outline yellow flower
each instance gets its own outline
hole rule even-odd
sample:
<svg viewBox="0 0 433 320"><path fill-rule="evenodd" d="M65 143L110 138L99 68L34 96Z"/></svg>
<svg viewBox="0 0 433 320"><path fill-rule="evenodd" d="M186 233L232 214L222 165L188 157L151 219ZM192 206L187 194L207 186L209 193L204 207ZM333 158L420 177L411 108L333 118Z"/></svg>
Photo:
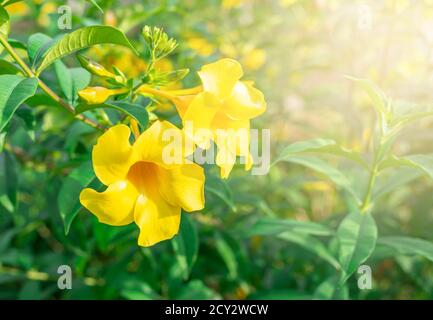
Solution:
<svg viewBox="0 0 433 320"><path fill-rule="evenodd" d="M193 163L179 164L167 164L163 158L163 149L169 144L162 137L165 130L174 130L181 134L180 130L168 122L156 121L152 126L139 136L132 146L129 141L130 135L130 129L125 125L118 125L111 128L101 136L93 149L92 156L94 171L99 180L108 187L104 192L100 193L88 188L83 190L80 195L80 203L96 216L100 222L115 226L125 225L135 222L140 229L138 244L142 246L151 246L163 240L169 239L178 233L182 207L187 212L201 210L204 206L204 184L205 178L203 169L198 165Z"/></svg>
<svg viewBox="0 0 433 320"><path fill-rule="evenodd" d="M266 110L266 103L262 92L255 88L252 83L239 80L243 75L242 67L237 61L230 59L222 59L216 62L203 66L198 74L202 82L202 86L184 90L170 91L156 90L144 85L137 90L138 94L160 96L170 100L174 103L183 122L184 128L187 138L193 139L196 145L206 150L210 145L210 140L214 140L218 148L216 163L221 169L221 175L224 179L228 177L236 160L236 156L244 156L246 170L251 169L253 161L249 151L250 139L250 119L257 117ZM185 129L187 125L191 125L192 133ZM203 131L207 131L208 134L202 135Z"/></svg>
<svg viewBox="0 0 433 320"><path fill-rule="evenodd" d="M194 131L193 135L194 143L205 149L212 138L218 147L218 152L216 158L216 163L221 169L221 176L226 179L231 171L237 156L243 156L245 160L245 167L248 171L253 163L249 150L250 138L250 119L257 117L265 111L266 103L263 94L249 82L239 81L243 75L242 67L237 61L230 59L223 59L216 62L203 66L199 73L203 86L203 92L198 94L191 102L181 117L184 124L191 123ZM203 129L213 132L212 136L201 136L197 133Z"/></svg>
<svg viewBox="0 0 433 320"><path fill-rule="evenodd" d="M89 104L102 104L111 96L125 93L129 90L126 88L114 89L110 89L103 87L88 87L78 92L79 97Z"/></svg>

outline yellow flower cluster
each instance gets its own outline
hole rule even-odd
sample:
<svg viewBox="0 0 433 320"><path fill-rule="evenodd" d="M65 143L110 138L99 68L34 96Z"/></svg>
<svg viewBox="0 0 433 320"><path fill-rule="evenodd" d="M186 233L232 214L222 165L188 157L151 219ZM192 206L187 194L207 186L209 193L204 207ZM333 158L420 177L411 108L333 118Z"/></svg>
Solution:
<svg viewBox="0 0 433 320"><path fill-rule="evenodd" d="M190 212L204 208L204 186L205 176L203 170L199 165L188 162L169 164L163 159L164 148L169 144L163 136L165 130L173 130L194 145L207 149L213 139L218 148L216 163L221 169L221 177L228 178L238 155L245 159L245 167L248 171L254 163L250 151L250 120L262 114L267 107L263 94L249 82L241 81L243 71L241 66L236 60L224 59L204 66L198 73L202 83L197 87L179 90L162 90L144 84L136 89L136 94L168 99L175 105L184 125L183 131L165 121L157 121L141 135L137 136L133 145L129 144L130 130L126 125L118 125L111 128L100 137L92 153L94 171L101 182L107 186L106 191L99 193L91 189L83 190L80 197L82 205L97 216L100 222L116 226L123 225L135 222L140 229L138 244L142 246L150 246L160 241L172 238L178 232L181 209ZM122 89L112 89L93 87L80 91L80 97L90 103L102 103L111 95L123 93ZM174 146L181 155L189 154L184 143ZM192 125L192 132L188 132L185 128L188 124ZM225 135L220 135L217 131L224 131ZM204 135L198 133L208 132Z"/></svg>

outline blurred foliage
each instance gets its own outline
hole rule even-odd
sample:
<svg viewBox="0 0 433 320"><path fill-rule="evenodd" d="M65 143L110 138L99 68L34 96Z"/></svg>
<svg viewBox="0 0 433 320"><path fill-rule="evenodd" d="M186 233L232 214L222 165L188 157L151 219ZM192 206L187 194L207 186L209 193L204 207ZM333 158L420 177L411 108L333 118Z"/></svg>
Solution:
<svg viewBox="0 0 433 320"><path fill-rule="evenodd" d="M183 216L180 236L150 248L136 246L137 230L131 226L113 228L99 223L95 217L76 205L78 195L70 192L69 185L76 185L73 170L88 163L92 147L99 133L41 98L39 93L18 108L5 130L0 133L3 149L0 157L0 298L17 299L282 299L339 298L362 299L433 299L432 191L432 122L430 118L433 80L432 76L433 6L432 1L386 0L376 1L300 0L184 0L132 1L108 0L104 1L71 1L74 29L99 24L115 26L124 32L143 56L136 57L131 50L122 47L96 46L87 50L86 55L109 69L114 65L130 77L139 76L147 70L148 53L140 35L143 25L160 26L180 43L173 54L158 61L155 68L167 72L183 68L196 71L205 63L224 57L231 57L241 61L246 73L266 95L268 112L254 121L255 127L271 128L272 160L278 160L266 176L254 176L236 169L229 180L221 180L214 168L207 168L206 208L201 212ZM11 17L9 42L22 55L30 35L39 32L54 38L59 35L57 8L66 1L34 1L18 2L6 7ZM366 258L373 271L373 290L358 290L356 269ZM73 271L73 290L60 291L57 287L57 266L69 264ZM55 92L63 92L53 66L41 76ZM179 122L172 105L156 104L155 115ZM3 50L1 74L12 74L17 67ZM75 218L65 233L61 210L72 211ZM98 119L118 119L120 114L108 110L93 115ZM63 61L68 67L83 70L76 59L67 56ZM197 83L195 71L182 80L186 88ZM87 181L97 189L98 181Z"/></svg>

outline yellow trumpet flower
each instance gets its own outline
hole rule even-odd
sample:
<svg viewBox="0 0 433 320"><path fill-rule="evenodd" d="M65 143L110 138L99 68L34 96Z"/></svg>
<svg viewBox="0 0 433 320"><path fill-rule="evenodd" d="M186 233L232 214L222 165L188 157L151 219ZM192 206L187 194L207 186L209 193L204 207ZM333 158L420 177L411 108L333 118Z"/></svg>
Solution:
<svg viewBox="0 0 433 320"><path fill-rule="evenodd" d="M184 127L189 123L193 129L192 135L187 136L195 142L201 148L207 149L210 144L210 140L214 140L218 148L216 163L221 169L221 178L228 178L237 156L244 156L246 170L251 169L253 161L249 151L250 137L250 120L262 114L266 109L266 104L263 93L254 87L252 83L240 80L243 75L242 67L238 62L232 59L222 59L216 62L204 66L198 73L203 85L192 89L172 91L155 90L144 85L137 90L138 94L160 96L170 100L174 103L183 122ZM200 134L204 130L210 133L206 135Z"/></svg>
<svg viewBox="0 0 433 320"><path fill-rule="evenodd" d="M100 222L115 226L125 225L135 222L141 231L137 242L141 246L150 246L164 240L171 238L178 233L182 209L189 212L199 210L204 207L204 185L205 177L203 168L194 163L168 164L163 160L163 149L169 144L162 138L165 130L174 130L181 134L180 130L168 122L164 121L156 121L153 125L138 137L132 146L129 141L131 133L127 125L117 125L111 128L100 137L93 149L92 156L94 171L99 180L108 187L105 191L101 193L89 188L83 190L80 195L80 203L97 217Z"/></svg>

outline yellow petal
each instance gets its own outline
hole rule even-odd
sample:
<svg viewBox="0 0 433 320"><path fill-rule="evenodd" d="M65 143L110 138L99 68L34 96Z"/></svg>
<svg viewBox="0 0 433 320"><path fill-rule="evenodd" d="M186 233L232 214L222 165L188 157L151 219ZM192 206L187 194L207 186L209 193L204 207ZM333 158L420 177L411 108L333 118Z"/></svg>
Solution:
<svg viewBox="0 0 433 320"><path fill-rule="evenodd" d="M250 171L253 161L250 151L250 143L249 120L234 120L229 118L224 114L218 113L214 120L212 127L215 133L215 142L218 147L218 151L216 157L216 163L221 169L221 178L227 178L231 171L236 161L236 156L243 156L245 163L245 169Z"/></svg>
<svg viewBox="0 0 433 320"><path fill-rule="evenodd" d="M237 61L230 59L222 59L218 61L204 66L203 66L200 72L198 73L202 81L204 90L212 93L222 100L226 99L230 96L235 85L238 80L242 77L243 73L241 65Z"/></svg>
<svg viewBox="0 0 433 320"><path fill-rule="evenodd" d="M205 149L209 146L209 140L212 139L211 125L217 112L221 109L221 104L217 98L212 94L208 92L204 92L197 95L188 108L183 118L183 124L185 129L191 126L193 130L184 130L188 135L196 144ZM208 133L202 130L204 129L208 131Z"/></svg>
<svg viewBox="0 0 433 320"><path fill-rule="evenodd" d="M109 186L105 191L101 193L89 188L83 190L80 195L80 200L81 204L97 217L100 222L115 226L119 226L126 225L134 221L134 215L133 215L135 203L138 196L138 192L134 186L126 180L123 180L109 185Z"/></svg>
<svg viewBox="0 0 433 320"><path fill-rule="evenodd" d="M224 112L230 117L234 119L251 119L256 117L263 113L266 109L266 104L263 93L248 83L239 81L236 84L232 93L232 96L227 99L224 104Z"/></svg>
<svg viewBox="0 0 433 320"><path fill-rule="evenodd" d="M140 195L137 201L134 212L135 221L140 229L140 234L138 240L138 244L141 246L151 246L161 241L170 239L178 233L180 223L181 211L180 207L171 205L160 196L154 194L151 198L144 195Z"/></svg>
<svg viewBox="0 0 433 320"><path fill-rule="evenodd" d="M189 107L191 103L195 98L197 96L193 95L187 95L183 96L179 96L173 97L171 101L173 102L179 115L182 119L184 118L185 114Z"/></svg>
<svg viewBox="0 0 433 320"><path fill-rule="evenodd" d="M196 164L187 164L168 170L162 168L158 171L159 191L163 197L171 204L181 206L184 210L189 212L203 209L205 200L204 197L204 189L205 177L203 168Z"/></svg>
<svg viewBox="0 0 433 320"><path fill-rule="evenodd" d="M112 127L101 136L99 138L97 144L93 147L92 157L94 170L96 175L103 184L108 185L125 178L133 161L133 155L132 148L129 141L130 133L130 129L125 125L117 125Z"/></svg>
<svg viewBox="0 0 433 320"><path fill-rule="evenodd" d="M181 130L172 124L166 121L156 121L144 132L141 135L136 141L133 146L134 152L134 158L138 161L142 161L155 163L164 167L168 165L163 158L163 149L174 142L170 140L170 136L175 135L182 138L179 139L179 144L176 144L173 148L177 150L184 157L185 153L184 146L184 136Z"/></svg>

